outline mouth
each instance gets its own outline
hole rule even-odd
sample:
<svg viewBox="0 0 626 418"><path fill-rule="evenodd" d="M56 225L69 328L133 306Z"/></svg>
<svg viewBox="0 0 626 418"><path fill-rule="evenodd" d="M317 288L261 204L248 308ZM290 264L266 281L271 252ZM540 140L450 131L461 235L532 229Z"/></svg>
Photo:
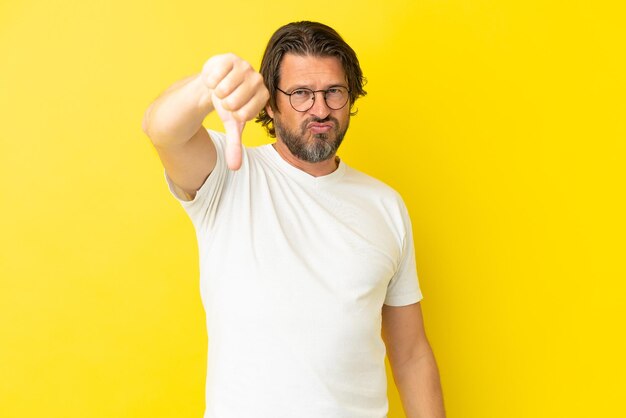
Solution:
<svg viewBox="0 0 626 418"><path fill-rule="evenodd" d="M331 123L320 123L316 122L314 123L309 123L307 127L311 132L315 134L326 133L330 132L333 128L333 124Z"/></svg>

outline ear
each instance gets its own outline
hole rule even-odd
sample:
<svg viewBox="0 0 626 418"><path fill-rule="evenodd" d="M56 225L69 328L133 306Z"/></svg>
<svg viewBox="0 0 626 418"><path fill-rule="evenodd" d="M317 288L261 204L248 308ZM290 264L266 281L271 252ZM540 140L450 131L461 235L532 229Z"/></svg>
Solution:
<svg viewBox="0 0 626 418"><path fill-rule="evenodd" d="M265 107L265 110L267 114L268 114L270 118L274 119L274 112L269 103L268 101L268 103Z"/></svg>

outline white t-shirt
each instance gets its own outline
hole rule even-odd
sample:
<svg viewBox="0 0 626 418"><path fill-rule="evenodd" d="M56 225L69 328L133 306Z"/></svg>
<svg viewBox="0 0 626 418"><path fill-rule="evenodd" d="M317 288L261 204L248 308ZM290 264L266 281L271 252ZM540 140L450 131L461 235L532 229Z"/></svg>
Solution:
<svg viewBox="0 0 626 418"><path fill-rule="evenodd" d="M225 135L209 131L218 151L217 165L192 201L180 201L196 228L199 250L202 299L206 313L209 343L205 418L385 418L388 410L386 391L385 347L381 337L381 309L383 304L400 306L419 302L422 297L417 279L410 219L401 197L390 187L340 162L337 170L327 176L313 177L289 164L269 145L244 149L242 168L237 171L229 171L224 160Z"/></svg>

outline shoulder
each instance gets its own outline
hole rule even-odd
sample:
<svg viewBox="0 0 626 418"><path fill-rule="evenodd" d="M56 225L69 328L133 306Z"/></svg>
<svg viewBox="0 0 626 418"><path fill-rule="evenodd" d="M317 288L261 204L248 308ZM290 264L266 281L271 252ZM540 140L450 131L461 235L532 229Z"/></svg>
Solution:
<svg viewBox="0 0 626 418"><path fill-rule="evenodd" d="M375 198L378 200L383 200L399 204L405 206L402 198L398 191L397 191L386 183L372 176L351 167L347 165L343 184L351 189Z"/></svg>
<svg viewBox="0 0 626 418"><path fill-rule="evenodd" d="M216 130L207 129L207 131L214 144L220 148L221 148L225 147L226 141L226 135L224 132L214 131Z"/></svg>

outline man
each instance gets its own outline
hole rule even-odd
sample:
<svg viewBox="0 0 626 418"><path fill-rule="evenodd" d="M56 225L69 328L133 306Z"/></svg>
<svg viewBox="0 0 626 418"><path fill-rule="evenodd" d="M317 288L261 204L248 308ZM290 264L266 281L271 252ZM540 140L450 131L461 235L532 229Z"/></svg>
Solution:
<svg viewBox="0 0 626 418"><path fill-rule="evenodd" d="M335 155L347 129L355 100L364 94L362 73L355 53L332 28L315 22L295 22L282 27L271 37L258 74L247 62L229 53L208 59L201 73L175 84L152 104L144 117L144 130L151 139L163 163L171 192L180 200L196 228L201 264L201 293L206 313L209 341L205 418L382 418L387 416L385 346L407 418L444 418L442 397L437 367L423 327L410 221L401 197L389 187L347 166ZM256 117L276 140L275 144L243 149L240 137L245 122ZM226 135L203 128L203 118L215 109L226 127Z"/></svg>

